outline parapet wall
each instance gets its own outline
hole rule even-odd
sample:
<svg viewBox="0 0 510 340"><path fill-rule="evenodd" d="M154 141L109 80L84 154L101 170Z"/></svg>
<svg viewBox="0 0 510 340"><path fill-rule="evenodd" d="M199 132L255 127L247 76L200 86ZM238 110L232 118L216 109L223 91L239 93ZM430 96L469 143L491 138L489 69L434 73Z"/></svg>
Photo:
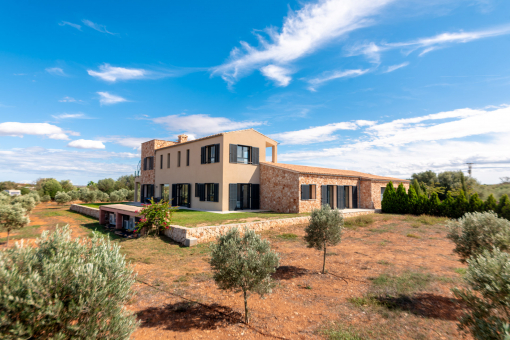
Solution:
<svg viewBox="0 0 510 340"><path fill-rule="evenodd" d="M72 204L70 207L70 210L95 218L99 220L100 209L99 211L99 209L85 206L76 204Z"/></svg>

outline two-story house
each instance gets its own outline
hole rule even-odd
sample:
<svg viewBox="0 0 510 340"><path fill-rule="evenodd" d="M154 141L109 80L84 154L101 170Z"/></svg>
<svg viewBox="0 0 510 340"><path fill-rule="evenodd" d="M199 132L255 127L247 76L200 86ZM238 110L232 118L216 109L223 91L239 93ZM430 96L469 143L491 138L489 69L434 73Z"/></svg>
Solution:
<svg viewBox="0 0 510 340"><path fill-rule="evenodd" d="M260 209L281 212L307 212L324 204L341 209L350 208L380 209L382 194L387 183L392 180L395 186L402 182L408 188L409 182L401 179L377 176L353 171L294 165L277 163L277 142L253 129L248 129L221 133L188 141L186 135L180 135L177 142L154 140L142 143L141 154L140 171L135 180L135 197L140 196L140 201L145 202L152 197L170 200L172 205L209 211L255 210ZM270 154L271 162L265 160Z"/></svg>

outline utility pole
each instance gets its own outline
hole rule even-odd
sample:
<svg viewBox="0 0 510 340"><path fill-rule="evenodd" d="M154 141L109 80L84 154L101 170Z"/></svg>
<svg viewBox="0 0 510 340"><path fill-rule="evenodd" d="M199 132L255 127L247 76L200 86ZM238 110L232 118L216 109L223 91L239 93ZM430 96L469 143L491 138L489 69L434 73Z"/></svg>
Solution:
<svg viewBox="0 0 510 340"><path fill-rule="evenodd" d="M466 163L468 166L468 173L471 178L472 175L472 165L475 163Z"/></svg>

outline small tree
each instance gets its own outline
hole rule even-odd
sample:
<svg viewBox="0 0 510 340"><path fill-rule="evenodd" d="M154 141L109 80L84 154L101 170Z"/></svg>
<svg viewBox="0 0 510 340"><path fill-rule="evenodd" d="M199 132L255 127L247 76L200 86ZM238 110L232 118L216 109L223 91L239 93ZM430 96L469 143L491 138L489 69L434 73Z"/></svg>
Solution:
<svg viewBox="0 0 510 340"><path fill-rule="evenodd" d="M479 197L478 193L475 193L470 197L469 202L469 212L481 212L483 209L483 202Z"/></svg>
<svg viewBox="0 0 510 340"><path fill-rule="evenodd" d="M464 290L456 288L452 289L455 296L463 301L467 307L468 312L461 317L459 325L460 329L470 332L475 339L510 339L510 334L509 330L510 318L510 254L496 248L491 250L485 249L482 253L467 260L468 264L468 268L464 280L470 289Z"/></svg>
<svg viewBox="0 0 510 340"><path fill-rule="evenodd" d="M12 205L0 205L0 228L7 231L7 239L6 246L8 245L10 233L13 230L21 229L29 224L30 220L27 215L26 209L23 208L21 204L17 203Z"/></svg>
<svg viewBox="0 0 510 340"><path fill-rule="evenodd" d="M44 203L51 201L51 197L48 195L43 195L41 198L41 202L45 202Z"/></svg>
<svg viewBox="0 0 510 340"><path fill-rule="evenodd" d="M305 229L305 235L304 239L306 242L308 248L313 248L324 251L322 273L325 274L325 267L327 246L333 246L339 244L341 241L341 236L343 224L343 217L338 209L332 210L329 205L324 205L319 209L314 209L311 213L310 224Z"/></svg>
<svg viewBox="0 0 510 340"><path fill-rule="evenodd" d="M417 215L428 214L429 212L429 200L425 194L423 194L419 196L417 200L418 202L416 206L415 213Z"/></svg>
<svg viewBox="0 0 510 340"><path fill-rule="evenodd" d="M484 203L484 208L483 206L484 211L492 211L496 212L497 208L497 202L493 194L490 194L486 201Z"/></svg>
<svg viewBox="0 0 510 340"><path fill-rule="evenodd" d="M383 199L381 203L382 208L382 212L387 213L395 213L395 207L396 193L392 182L390 181L387 185L383 194Z"/></svg>
<svg viewBox="0 0 510 340"><path fill-rule="evenodd" d="M429 200L428 201L428 214L435 216L440 215L440 209L441 201L440 201L437 193L435 192L433 192L430 196Z"/></svg>
<svg viewBox="0 0 510 340"><path fill-rule="evenodd" d="M458 195L456 198L454 203L453 214L451 217L458 218L462 217L469 209L469 203L467 199L463 190L460 190Z"/></svg>
<svg viewBox="0 0 510 340"><path fill-rule="evenodd" d="M31 213L31 211L35 208L36 204L35 199L27 195L25 196L18 196L14 197L11 201L11 204L14 204L19 203L27 212L27 214Z"/></svg>
<svg viewBox="0 0 510 340"><path fill-rule="evenodd" d="M63 191L67 193L71 191L75 190L75 188L71 181L69 180L61 180L60 183L61 186Z"/></svg>
<svg viewBox="0 0 510 340"><path fill-rule="evenodd" d="M507 194L501 196L497 206L496 211L498 214L498 216L502 217L502 213L505 206L510 206L510 200Z"/></svg>
<svg viewBox="0 0 510 340"><path fill-rule="evenodd" d="M41 199L38 193L34 191L35 192L30 192L28 195L28 196L33 198L36 204L36 205L40 203L41 201Z"/></svg>
<svg viewBox="0 0 510 340"><path fill-rule="evenodd" d="M211 258L210 263L214 273L214 280L220 289L237 292L243 292L245 309L245 322L249 323L248 297L250 293L256 293L262 296L271 292L273 285L271 276L279 265L279 258L277 254L271 250L270 244L267 240L263 240L252 230L245 229L242 237L237 228L233 228L225 235L220 237L216 243L211 246Z"/></svg>
<svg viewBox="0 0 510 340"><path fill-rule="evenodd" d="M409 208L408 210L409 200L408 195L406 192L405 188L401 182L397 188L396 195L395 208L395 212L399 214L404 214L408 213Z"/></svg>
<svg viewBox="0 0 510 340"><path fill-rule="evenodd" d="M38 240L35 247L22 244L0 253L0 300L2 319L0 326L0 333L12 339L128 339L137 326L136 317L124 307L133 295L131 287L135 280L132 268L128 267L117 243L101 237L95 232L93 238L71 240L71 232L67 226L50 234L46 230Z"/></svg>
<svg viewBox="0 0 510 340"><path fill-rule="evenodd" d="M479 254L484 250L496 247L501 250L505 251L510 249L510 221L497 217L496 213L492 212L486 212L482 213L467 213L460 219L448 222L449 232L447 237L455 243L456 247L454 250L461 258L461 262L465 262L470 257Z"/></svg>
<svg viewBox="0 0 510 340"><path fill-rule="evenodd" d="M449 191L446 195L446 199L442 201L440 207L441 215L447 217L454 217L455 209L455 201L452 197L450 192Z"/></svg>
<svg viewBox="0 0 510 340"><path fill-rule="evenodd" d="M153 234L157 236L160 232L170 228L172 218L173 214L177 209L176 207L170 207L167 201L162 200L157 203L152 199L150 199L151 204L142 204L143 208L139 212L143 217L137 225L137 231L140 232L142 228L146 228L148 234Z"/></svg>
<svg viewBox="0 0 510 340"><path fill-rule="evenodd" d="M55 201L60 205L65 204L71 201L72 199L72 197L68 194L65 192L58 192L55 196Z"/></svg>
<svg viewBox="0 0 510 340"><path fill-rule="evenodd" d="M408 213L412 214L416 214L417 206L419 202L418 200L418 196L416 193L414 186L410 186L410 187L408 191Z"/></svg>
<svg viewBox="0 0 510 340"><path fill-rule="evenodd" d="M110 194L113 190L114 192L115 185L115 181L111 178L106 178L108 179L103 179L98 181L97 184L97 189L108 194Z"/></svg>
<svg viewBox="0 0 510 340"><path fill-rule="evenodd" d="M61 185L56 179L50 178L51 179L46 179L42 184L42 191L53 199L55 196L57 192L62 191L62 187Z"/></svg>
<svg viewBox="0 0 510 340"><path fill-rule="evenodd" d="M412 187L414 190L417 196L421 196L419 195L425 194L421 188L421 187L417 179L415 177L412 182L410 188Z"/></svg>
<svg viewBox="0 0 510 340"><path fill-rule="evenodd" d="M71 196L71 201L76 201L80 199L80 192L77 190L71 190L73 191L69 191L68 194L69 195Z"/></svg>

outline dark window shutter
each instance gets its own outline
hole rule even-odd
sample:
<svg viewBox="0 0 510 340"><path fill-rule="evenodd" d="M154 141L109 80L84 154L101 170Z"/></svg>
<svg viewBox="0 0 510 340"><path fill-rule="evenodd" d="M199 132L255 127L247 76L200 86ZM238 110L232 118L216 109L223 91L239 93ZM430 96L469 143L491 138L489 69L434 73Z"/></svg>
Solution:
<svg viewBox="0 0 510 340"><path fill-rule="evenodd" d="M219 185L220 184L216 183L212 185L214 185L214 202L219 202Z"/></svg>
<svg viewBox="0 0 510 340"><path fill-rule="evenodd" d="M177 184L172 184L172 195L171 206L177 206Z"/></svg>
<svg viewBox="0 0 510 340"><path fill-rule="evenodd" d="M143 170L147 170L147 157L144 158L144 163Z"/></svg>
<svg viewBox="0 0 510 340"><path fill-rule="evenodd" d="M311 198L309 196L310 192L310 186L305 184L302 184L301 187L301 199L303 200L307 200Z"/></svg>
<svg viewBox="0 0 510 340"><path fill-rule="evenodd" d="M337 186L337 208L343 210L341 209L345 209L345 193L344 186Z"/></svg>
<svg viewBox="0 0 510 340"><path fill-rule="evenodd" d="M202 183L197 185L199 186L199 197L200 201L205 201L206 199L206 194L205 189L206 185Z"/></svg>
<svg viewBox="0 0 510 340"><path fill-rule="evenodd" d="M237 145L233 144L230 144L230 163L237 163Z"/></svg>
<svg viewBox="0 0 510 340"><path fill-rule="evenodd" d="M352 189L352 198L353 208L358 208L358 197L357 192L358 194L357 186L353 186Z"/></svg>
<svg viewBox="0 0 510 340"><path fill-rule="evenodd" d="M153 170L154 162L154 157L149 157L149 170Z"/></svg>
<svg viewBox="0 0 510 340"><path fill-rule="evenodd" d="M206 164L206 147L201 147L201 164Z"/></svg>
<svg viewBox="0 0 510 340"><path fill-rule="evenodd" d="M253 147L252 148L252 164L258 165L259 163L259 148Z"/></svg>
<svg viewBox="0 0 510 340"><path fill-rule="evenodd" d="M260 209L260 185L258 184L252 184L251 187L251 198L252 196L251 205L251 209Z"/></svg>
<svg viewBox="0 0 510 340"><path fill-rule="evenodd" d="M230 183L232 184L229 184L229 209L230 211L234 211L236 207L237 203L237 184L233 183L235 184Z"/></svg>
<svg viewBox="0 0 510 340"><path fill-rule="evenodd" d="M214 145L215 149L215 163L219 163L220 159L220 144L216 144Z"/></svg>
<svg viewBox="0 0 510 340"><path fill-rule="evenodd" d="M160 169L163 169L163 155L160 155Z"/></svg>
<svg viewBox="0 0 510 340"><path fill-rule="evenodd" d="M199 193L199 184L197 183L195 183L195 197L199 197L200 196Z"/></svg>
<svg viewBox="0 0 510 340"><path fill-rule="evenodd" d="M186 186L187 193L186 198L187 196L187 205L186 205L189 209L191 206L191 183L188 183L182 186Z"/></svg>
<svg viewBox="0 0 510 340"><path fill-rule="evenodd" d="M326 185L322 185L321 188L321 206L324 205L328 204L328 191L327 193L328 186Z"/></svg>

